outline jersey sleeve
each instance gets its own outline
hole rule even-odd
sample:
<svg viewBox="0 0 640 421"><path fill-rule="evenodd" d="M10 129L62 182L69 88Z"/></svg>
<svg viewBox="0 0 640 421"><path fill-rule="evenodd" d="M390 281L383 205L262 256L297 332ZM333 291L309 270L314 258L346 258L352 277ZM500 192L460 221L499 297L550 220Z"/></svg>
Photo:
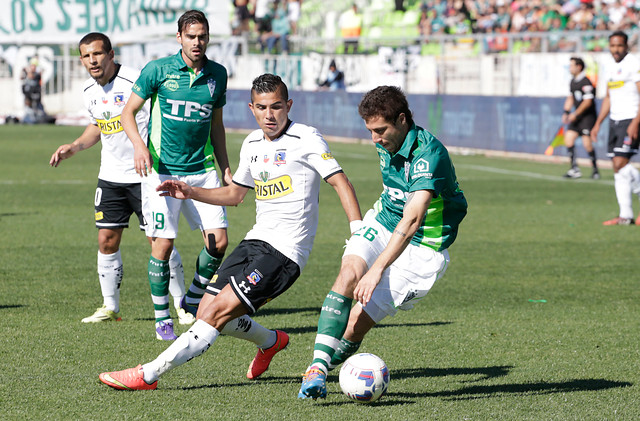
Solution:
<svg viewBox="0 0 640 421"><path fill-rule="evenodd" d="M589 81L582 86L582 98L583 100L588 99L594 99L595 95L594 96L595 91L595 88Z"/></svg>
<svg viewBox="0 0 640 421"><path fill-rule="evenodd" d="M255 188L255 182L251 174L250 167L250 157L247 151L249 149L247 146L248 141L246 138L241 148L239 162L237 170L233 173L233 182L240 185L250 188Z"/></svg>
<svg viewBox="0 0 640 421"><path fill-rule="evenodd" d="M83 100L85 108L90 119L90 123L97 126L97 122L93 112L93 107L91 95L91 89L85 89L83 93Z"/></svg>
<svg viewBox="0 0 640 421"><path fill-rule="evenodd" d="M324 179L343 170L332 154L327 143L320 133L316 129L312 129L305 139L305 145L308 149L306 156L308 164Z"/></svg>
<svg viewBox="0 0 640 421"><path fill-rule="evenodd" d="M447 184L452 166L448 153L442 144L436 146L427 148L420 153L414 156L409 171L409 192L424 190L430 190L434 191L435 196L439 196L441 192L447 188Z"/></svg>
<svg viewBox="0 0 640 421"><path fill-rule="evenodd" d="M221 93L216 101L213 105L214 110L215 109L222 108L226 103L226 96L228 79L227 74L226 68L222 66L220 66L223 77L221 77L222 86L221 87Z"/></svg>
<svg viewBox="0 0 640 421"><path fill-rule="evenodd" d="M132 87L132 92L146 100L152 96L157 91L159 78L158 77L158 66L152 61L143 68L138 78Z"/></svg>

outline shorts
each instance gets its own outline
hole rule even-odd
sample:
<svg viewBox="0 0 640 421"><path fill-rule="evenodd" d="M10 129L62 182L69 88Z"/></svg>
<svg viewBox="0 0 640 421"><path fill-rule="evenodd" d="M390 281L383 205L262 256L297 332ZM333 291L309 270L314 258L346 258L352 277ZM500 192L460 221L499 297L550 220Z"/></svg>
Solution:
<svg viewBox="0 0 640 421"><path fill-rule="evenodd" d="M567 130L576 132L583 136L589 136L593 127L595 124L597 116L594 114L587 114L572 122L568 124Z"/></svg>
<svg viewBox="0 0 640 421"><path fill-rule="evenodd" d="M627 129L633 119L631 119L616 121L609 119L609 134L607 156L610 157L619 156L629 158L638 153L638 147L640 142L640 138L637 138L632 141L627 134Z"/></svg>
<svg viewBox="0 0 640 421"><path fill-rule="evenodd" d="M109 229L128 228L130 216L135 213L139 220L139 225L141 230L145 230L145 221L141 207L141 187L140 183L116 183L98 179L94 200L95 218L96 227L99 229Z"/></svg>
<svg viewBox="0 0 640 421"><path fill-rule="evenodd" d="M248 310L248 314L253 314L258 308L285 292L296 280L300 274L300 268L296 263L262 240L243 240L223 262L207 287L206 292L213 295L217 295L227 283L231 285L233 291Z"/></svg>
<svg viewBox="0 0 640 421"><path fill-rule="evenodd" d="M389 268L384 271L380 282L373 292L371 299L363 309L372 318L374 322L378 323L387 316L394 316L398 310L409 310L428 293L434 283L444 275L450 260L447 250L439 251L426 247L410 244ZM387 245L391 237L392 233L375 220L376 211L369 209L363 221L363 227L354 234L349 240L343 256L350 255L356 255L364 259L369 268Z"/></svg>
<svg viewBox="0 0 640 421"><path fill-rule="evenodd" d="M213 205L188 199L183 200L162 196L154 189L165 180L176 180L183 181L191 186L210 188L221 187L216 171L211 171L203 174L185 175L167 175L152 173L142 179L142 206L144 217L147 222L146 229L146 236L156 238L154 237L173 239L177 237L180 212L185 216L192 230L198 229L202 231L210 229L227 228L228 224L225 207Z"/></svg>

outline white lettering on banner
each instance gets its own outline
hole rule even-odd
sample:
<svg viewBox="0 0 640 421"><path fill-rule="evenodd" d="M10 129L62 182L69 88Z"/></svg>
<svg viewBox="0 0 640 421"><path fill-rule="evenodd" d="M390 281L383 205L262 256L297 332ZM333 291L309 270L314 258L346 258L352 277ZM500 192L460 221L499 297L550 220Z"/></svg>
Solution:
<svg viewBox="0 0 640 421"><path fill-rule="evenodd" d="M506 102L500 102L496 105L497 111L497 133L500 140L508 139L518 143L536 143L545 142L552 136L554 117L548 104L542 104L538 110L525 108L524 112L511 112L511 105Z"/></svg>
<svg viewBox="0 0 640 421"><path fill-rule="evenodd" d="M89 32L107 32L114 43L135 42L160 36L170 36L176 34L176 23L179 16L185 11L191 9L201 9L208 17L211 35L230 35L230 2L221 0L12 0L0 16L0 43L21 43L27 40L31 43L76 43L81 36Z"/></svg>

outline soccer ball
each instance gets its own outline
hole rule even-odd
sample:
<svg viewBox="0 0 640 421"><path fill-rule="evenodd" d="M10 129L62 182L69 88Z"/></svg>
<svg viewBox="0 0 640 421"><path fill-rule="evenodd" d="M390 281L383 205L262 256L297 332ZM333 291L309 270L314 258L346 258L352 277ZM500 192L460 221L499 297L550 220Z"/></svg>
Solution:
<svg viewBox="0 0 640 421"><path fill-rule="evenodd" d="M360 353L352 356L345 361L340 370L339 377L339 383L342 390L350 399L359 402L371 402L375 401L384 395L387 391L390 379L389 371L384 361L374 354L366 353Z"/></svg>

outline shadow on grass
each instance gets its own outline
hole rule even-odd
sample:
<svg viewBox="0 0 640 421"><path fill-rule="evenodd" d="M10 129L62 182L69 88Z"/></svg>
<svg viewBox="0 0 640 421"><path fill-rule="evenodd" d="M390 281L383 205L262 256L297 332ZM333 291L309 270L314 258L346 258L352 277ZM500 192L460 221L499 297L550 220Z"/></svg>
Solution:
<svg viewBox="0 0 640 421"><path fill-rule="evenodd" d="M598 391L607 389L627 387L632 386L632 383L602 379L574 379L562 382L538 382L515 384L510 384L466 387L456 390L448 391L417 393L390 393L391 397L411 398L440 397L449 400L465 400L483 398L489 398L497 395L506 394L531 395L540 395L556 393L565 393L587 391Z"/></svg>
<svg viewBox="0 0 640 421"><path fill-rule="evenodd" d="M453 401L457 400L486 399L506 394L521 395L541 395L557 393L566 393L588 391L598 391L607 389L627 387L632 386L632 383L602 379L574 379L563 382L541 382L484 386L473 386L451 391L429 392L419 393L395 392L389 392L379 401L367 405L374 407L379 407L399 405L417 402L413 399L434 398L442 398ZM339 406L353 404L359 405L361 404L348 400L346 401L319 403L319 406ZM464 371L474 369L458 369Z"/></svg>
<svg viewBox="0 0 640 421"><path fill-rule="evenodd" d="M473 381L485 380L492 378L505 377L514 366L494 366L492 367L472 367L468 368L462 367L438 368L419 368L394 370L392 373L392 379L402 379L428 377L441 377L457 375L478 375L481 377Z"/></svg>
<svg viewBox="0 0 640 421"><path fill-rule="evenodd" d="M0 303L0 310L8 309L12 309L26 307L25 305L12 304L6 305L1 305Z"/></svg>

